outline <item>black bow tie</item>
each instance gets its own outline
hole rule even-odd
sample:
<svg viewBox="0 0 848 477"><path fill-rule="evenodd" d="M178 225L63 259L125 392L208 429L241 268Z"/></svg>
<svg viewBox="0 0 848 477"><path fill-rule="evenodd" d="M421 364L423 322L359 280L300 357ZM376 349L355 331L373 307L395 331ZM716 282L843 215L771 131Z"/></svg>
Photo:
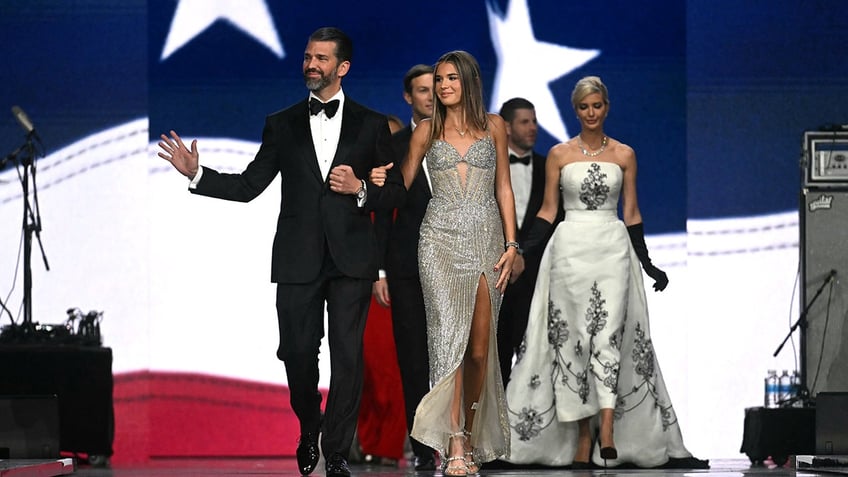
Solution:
<svg viewBox="0 0 848 477"><path fill-rule="evenodd" d="M517 163L519 162L525 165L529 165L530 163L531 156L530 155L522 156L524 157L519 157L513 154L509 154L509 160L510 164Z"/></svg>
<svg viewBox="0 0 848 477"><path fill-rule="evenodd" d="M324 103L314 97L309 99L309 107L311 115L316 115L323 109L328 118L332 118L336 113L339 107L340 101L338 100L334 100Z"/></svg>

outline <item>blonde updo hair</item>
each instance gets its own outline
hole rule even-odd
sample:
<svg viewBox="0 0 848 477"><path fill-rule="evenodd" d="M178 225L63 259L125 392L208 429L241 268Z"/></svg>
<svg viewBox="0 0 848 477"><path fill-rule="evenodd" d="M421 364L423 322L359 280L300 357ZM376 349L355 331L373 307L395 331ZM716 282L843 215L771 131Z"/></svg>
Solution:
<svg viewBox="0 0 848 477"><path fill-rule="evenodd" d="M572 93L571 99L573 108L577 111L578 103L587 96L594 93L599 93L601 96L604 104L609 105L610 103L607 88L598 76L586 76L577 82Z"/></svg>

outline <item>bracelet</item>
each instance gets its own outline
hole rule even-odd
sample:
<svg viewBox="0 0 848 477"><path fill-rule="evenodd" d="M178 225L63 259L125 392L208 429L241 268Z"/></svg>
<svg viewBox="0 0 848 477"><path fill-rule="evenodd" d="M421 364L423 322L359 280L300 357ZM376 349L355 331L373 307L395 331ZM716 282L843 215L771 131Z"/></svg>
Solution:
<svg viewBox="0 0 848 477"><path fill-rule="evenodd" d="M505 242L505 249L511 247L515 248L517 250L521 249L520 248L519 243L515 241L509 241Z"/></svg>

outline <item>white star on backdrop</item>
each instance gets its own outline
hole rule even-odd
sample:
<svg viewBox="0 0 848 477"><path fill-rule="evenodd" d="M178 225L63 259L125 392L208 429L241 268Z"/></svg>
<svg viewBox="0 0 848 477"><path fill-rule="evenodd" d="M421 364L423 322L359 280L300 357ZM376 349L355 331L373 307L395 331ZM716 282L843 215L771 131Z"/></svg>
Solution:
<svg viewBox="0 0 848 477"><path fill-rule="evenodd" d="M527 0L510 0L506 15L502 17L487 0L487 8L492 42L498 58L498 64L495 77L490 110L497 111L506 100L516 97L526 98L534 104L539 125L559 141L564 141L569 138L565 125L550 87L549 83L574 70L600 54L600 50L588 50L571 48L555 44L539 41L534 36Z"/></svg>
<svg viewBox="0 0 848 477"><path fill-rule="evenodd" d="M285 55L284 51L265 0L179 0L163 50L160 61L163 61L176 51L188 43L218 20L224 20L250 36L273 52L277 57L282 59Z"/></svg>

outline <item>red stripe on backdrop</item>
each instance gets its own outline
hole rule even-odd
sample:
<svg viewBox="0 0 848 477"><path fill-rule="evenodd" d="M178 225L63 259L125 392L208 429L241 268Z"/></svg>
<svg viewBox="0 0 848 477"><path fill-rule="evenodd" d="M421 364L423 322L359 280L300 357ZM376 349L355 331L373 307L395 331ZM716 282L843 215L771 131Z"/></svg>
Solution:
<svg viewBox="0 0 848 477"><path fill-rule="evenodd" d="M289 392L286 386L252 382L228 378L188 373L148 372L134 372L114 375L114 389L115 433L113 463L144 462L157 457L220 457L233 456L256 457L294 456L299 434L299 425L289 403Z"/></svg>

